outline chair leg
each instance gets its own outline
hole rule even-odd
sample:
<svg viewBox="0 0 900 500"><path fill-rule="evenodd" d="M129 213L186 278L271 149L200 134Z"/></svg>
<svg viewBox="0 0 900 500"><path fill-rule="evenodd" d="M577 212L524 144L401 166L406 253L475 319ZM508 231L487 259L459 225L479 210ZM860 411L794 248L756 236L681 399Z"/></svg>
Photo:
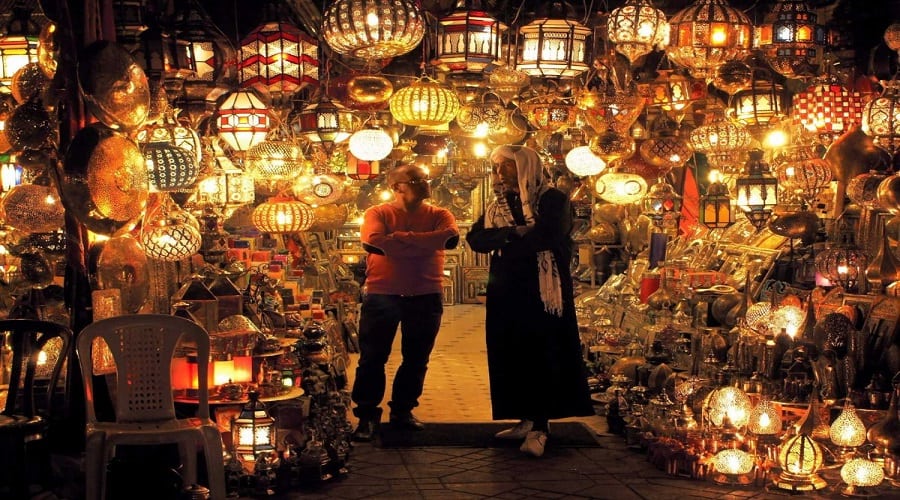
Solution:
<svg viewBox="0 0 900 500"><path fill-rule="evenodd" d="M210 498L215 499L225 499L227 494L225 483L225 473L222 438L219 429L212 426L202 428L203 436L203 441L204 456L206 464L208 487L210 491Z"/></svg>
<svg viewBox="0 0 900 500"><path fill-rule="evenodd" d="M178 444L179 455L183 468L182 474L183 484L186 487L197 483L197 441L193 439L182 439Z"/></svg>
<svg viewBox="0 0 900 500"><path fill-rule="evenodd" d="M104 500L106 493L106 471L108 460L105 439L104 435L96 434L89 434L86 441L85 458L85 500Z"/></svg>

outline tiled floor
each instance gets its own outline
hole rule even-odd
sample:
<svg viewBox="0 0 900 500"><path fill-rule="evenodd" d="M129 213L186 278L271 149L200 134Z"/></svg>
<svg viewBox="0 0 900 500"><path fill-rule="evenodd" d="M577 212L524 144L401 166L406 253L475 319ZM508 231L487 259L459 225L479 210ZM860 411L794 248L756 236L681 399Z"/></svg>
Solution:
<svg viewBox="0 0 900 500"><path fill-rule="evenodd" d="M313 489L304 489L278 496L285 499L466 499L487 498L510 499L533 498L562 499L592 498L599 499L733 499L786 498L786 494L766 491L760 487L736 489L707 482L669 476L651 466L643 453L627 449L622 437L598 434L598 448L555 448L551 439L544 457L537 459L526 457L515 448L461 448L437 447L406 449L380 449L368 444L356 444L351 454L349 474L340 479L324 483ZM491 420L483 335L483 307L478 305L456 305L445 308L444 323L430 364L421 405L414 413L425 422L482 422ZM601 434L605 428L605 420L600 416L582 420ZM395 353L388 367L389 382L399 360L399 348L395 346ZM830 490L822 494L805 495L805 498L839 498L836 493Z"/></svg>

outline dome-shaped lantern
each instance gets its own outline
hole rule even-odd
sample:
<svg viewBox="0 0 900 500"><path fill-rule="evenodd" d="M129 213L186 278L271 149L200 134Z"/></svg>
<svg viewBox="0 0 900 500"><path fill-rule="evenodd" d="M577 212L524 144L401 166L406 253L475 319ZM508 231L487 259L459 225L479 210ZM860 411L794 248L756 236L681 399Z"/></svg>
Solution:
<svg viewBox="0 0 900 500"><path fill-rule="evenodd" d="M324 11L322 23L322 36L331 48L339 54L366 60L384 59L402 55L412 51L423 39L425 32L425 19L416 4L408 0L337 0Z"/></svg>
<svg viewBox="0 0 900 500"><path fill-rule="evenodd" d="M272 125L269 108L251 90L239 90L228 95L219 107L216 116L216 123L219 137L235 151L243 152L264 140Z"/></svg>
<svg viewBox="0 0 900 500"><path fill-rule="evenodd" d="M672 61L687 68L694 77L701 79L712 78L717 67L729 60L740 59L747 55L751 46L753 26L747 16L739 10L730 6L725 0L696 0L693 4L676 13L670 20L670 40L666 53Z"/></svg>

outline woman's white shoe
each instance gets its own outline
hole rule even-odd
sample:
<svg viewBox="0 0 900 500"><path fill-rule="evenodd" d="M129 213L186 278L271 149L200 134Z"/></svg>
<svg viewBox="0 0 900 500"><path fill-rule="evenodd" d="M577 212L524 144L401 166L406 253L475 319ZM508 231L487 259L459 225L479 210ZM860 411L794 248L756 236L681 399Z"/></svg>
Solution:
<svg viewBox="0 0 900 500"><path fill-rule="evenodd" d="M502 439L515 440L524 439L532 428L533 422L529 420L522 420L514 426L496 433L494 437L498 439Z"/></svg>
<svg viewBox="0 0 900 500"><path fill-rule="evenodd" d="M535 457L540 457L544 454L545 446L548 436L545 431L529 431L523 443L520 448L520 451Z"/></svg>

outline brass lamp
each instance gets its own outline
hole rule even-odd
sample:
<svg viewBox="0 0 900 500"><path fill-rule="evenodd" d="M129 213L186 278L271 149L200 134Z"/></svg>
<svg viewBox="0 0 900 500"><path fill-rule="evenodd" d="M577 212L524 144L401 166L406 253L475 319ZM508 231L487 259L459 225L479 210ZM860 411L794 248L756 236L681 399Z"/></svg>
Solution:
<svg viewBox="0 0 900 500"><path fill-rule="evenodd" d="M397 121L405 125L416 126L435 126L447 123L454 119L460 108L459 98L453 90L430 78L424 76L405 87L398 90L390 97L389 104L391 113Z"/></svg>
<svg viewBox="0 0 900 500"><path fill-rule="evenodd" d="M253 178L260 181L276 181L289 180L298 176L303 170L303 159L300 147L290 140L267 139L253 146L246 151L244 157L244 168L246 173Z"/></svg>
<svg viewBox="0 0 900 500"><path fill-rule="evenodd" d="M161 201L157 207L148 211L141 227L140 241L148 258L169 262L176 262L189 257L199 250L202 239L197 221L193 216L176 205L169 197L168 193L164 193Z"/></svg>
<svg viewBox="0 0 900 500"><path fill-rule="evenodd" d="M734 212L731 199L728 192L728 188L723 182L713 182L708 186L706 194L700 198L700 219L705 226L711 229L721 229L729 227L734 221Z"/></svg>
<svg viewBox="0 0 900 500"><path fill-rule="evenodd" d="M573 5L561 0L553 0L542 5L534 20L518 29L521 43L515 68L532 76L558 78L573 78L588 70L587 58L589 46L586 39L593 31L576 20Z"/></svg>
<svg viewBox="0 0 900 500"><path fill-rule="evenodd" d="M414 2L407 0L337 0L326 9L323 15L321 31L323 38L336 53L370 61L394 57L408 53L420 43L425 33L425 18Z"/></svg>
<svg viewBox="0 0 900 500"><path fill-rule="evenodd" d="M275 452L275 421L268 413L265 405L259 401L259 393L251 390L248 394L249 401L242 409L238 417L233 417L231 422L232 442L234 453L243 464L246 470L252 471L258 457L263 454Z"/></svg>
<svg viewBox="0 0 900 500"><path fill-rule="evenodd" d="M676 13L669 21L671 29L669 47L665 50L672 61L687 68L695 78L707 79L712 77L717 67L729 60L740 59L748 53L752 42L751 32L753 27L748 17L739 10L732 7L724 0L696 0L693 4Z"/></svg>
<svg viewBox="0 0 900 500"><path fill-rule="evenodd" d="M726 386L713 391L710 395L708 402L708 413L711 423L715 426L721 426L725 423L726 417L735 428L741 428L747 425L751 411L750 400L744 391L736 387Z"/></svg>
<svg viewBox="0 0 900 500"><path fill-rule="evenodd" d="M617 205L626 205L637 202L646 194L648 187L646 182L640 175L620 170L618 168L606 170L594 183L594 191L601 199Z"/></svg>
<svg viewBox="0 0 900 500"><path fill-rule="evenodd" d="M384 159L390 154L394 147L394 143L392 137L380 127L367 127L353 133L348 140L348 145L350 153L357 158L365 161L376 162Z"/></svg>
<svg viewBox="0 0 900 500"><path fill-rule="evenodd" d="M435 64L438 69L447 72L468 72L477 73L499 60L501 55L501 37L508 27L484 11L481 0L458 0L454 12L439 19L436 27Z"/></svg>
<svg viewBox="0 0 900 500"><path fill-rule="evenodd" d="M753 470L755 464L753 456L743 450L734 448L728 448L720 451L713 457L713 465L716 474L712 475L712 480L718 484L739 485L746 485L752 483L752 478L750 474Z"/></svg>
<svg viewBox="0 0 900 500"><path fill-rule="evenodd" d="M750 158L746 165L747 173L737 178L735 182L735 188L737 192L737 205L745 214L757 231L761 230L768 221L778 200L777 192L778 180L769 173L769 164L763 161L763 151L759 150L749 152Z"/></svg>
<svg viewBox="0 0 900 500"><path fill-rule="evenodd" d="M841 489L841 493L846 496L857 496L864 497L873 496L876 494L868 489L879 485L884 479L884 470L880 464L866 458L854 458L847 461L842 467L840 472L842 480L846 483L845 487Z"/></svg>
<svg viewBox="0 0 900 500"><path fill-rule="evenodd" d="M273 234L293 233L308 230L313 221L313 210L309 205L289 198L276 196L258 205L252 212L251 219L255 227L262 232Z"/></svg>
<svg viewBox="0 0 900 500"><path fill-rule="evenodd" d="M633 65L639 58L655 49L664 49L669 41L669 26L664 11L654 8L650 0L627 0L624 5L611 11L607 20L607 28L609 41L615 44L615 50L627 57Z"/></svg>
<svg viewBox="0 0 900 500"><path fill-rule="evenodd" d="M788 78L801 78L811 76L816 68L826 44L826 31L824 26L817 24L817 15L805 0L779 0L755 32L754 45L762 50L767 60L774 70Z"/></svg>
<svg viewBox="0 0 900 500"><path fill-rule="evenodd" d="M777 488L792 491L812 491L824 488L828 485L817 473L823 464L824 458L823 451L819 444L814 441L813 434L817 420L815 416L818 411L818 396L813 394L813 399L806 416L797 428L797 434L783 443L779 452L778 462L782 472L774 480L774 484Z"/></svg>
<svg viewBox="0 0 900 500"><path fill-rule="evenodd" d="M862 130L873 139L875 143L893 154L900 150L900 81L896 80L882 81L884 89L881 95L869 101L863 108L862 121Z"/></svg>
<svg viewBox="0 0 900 500"><path fill-rule="evenodd" d="M832 442L839 447L839 458L846 460L854 453L856 448L862 445L866 440L866 429L864 424L856 412L854 407L848 400L838 417L831 423L829 436Z"/></svg>
<svg viewBox="0 0 900 500"><path fill-rule="evenodd" d="M753 138L744 125L733 122L726 117L722 108L718 103L713 103L712 107L707 108L711 117L702 125L691 131L689 138L689 142L693 149L705 155L710 165L727 173L737 173L740 155L749 148Z"/></svg>
<svg viewBox="0 0 900 500"><path fill-rule="evenodd" d="M356 120L351 110L345 107L322 93L317 101L303 107L299 112L289 119L292 132L303 137L314 144L321 144L327 153L331 151L334 145L347 140L353 132Z"/></svg>
<svg viewBox="0 0 900 500"><path fill-rule="evenodd" d="M665 229L670 229L674 227L681 214L682 201L682 197L678 194L673 186L664 180L660 179L648 189L647 194L642 198L643 214L648 216L656 226Z"/></svg>
<svg viewBox="0 0 900 500"><path fill-rule="evenodd" d="M859 279L864 276L864 272L868 264L867 256L855 243L852 228L846 227L846 223L838 221L839 228L835 243L816 255L815 260L816 269L821 275L832 283L839 285L846 290L855 290Z"/></svg>
<svg viewBox="0 0 900 500"><path fill-rule="evenodd" d="M862 119L863 102L860 93L850 90L836 82L825 80L813 84L805 90L794 95L792 99L791 116L798 118L808 130L818 135L819 139L823 144L828 145L849 129L851 125L861 123Z"/></svg>
<svg viewBox="0 0 900 500"><path fill-rule="evenodd" d="M767 397L763 397L759 402L751 411L749 416L748 427L749 432L756 438L755 442L757 454L764 458L767 458L773 461L776 459L777 447L782 429L781 407L777 406Z"/></svg>
<svg viewBox="0 0 900 500"><path fill-rule="evenodd" d="M31 9L15 7L4 30L4 34L0 39L0 86L9 87L16 72L27 64L37 62L40 28L33 20Z"/></svg>
<svg viewBox="0 0 900 500"><path fill-rule="evenodd" d="M181 3L181 7L176 11L173 26L175 38L186 46L186 55L189 61L187 65L192 70L192 74L186 76L184 82L184 97L187 101L205 104L207 100L215 101L220 95L226 92L236 79L237 66L231 63L236 59L236 51L231 41L213 22L198 0L189 0Z"/></svg>

